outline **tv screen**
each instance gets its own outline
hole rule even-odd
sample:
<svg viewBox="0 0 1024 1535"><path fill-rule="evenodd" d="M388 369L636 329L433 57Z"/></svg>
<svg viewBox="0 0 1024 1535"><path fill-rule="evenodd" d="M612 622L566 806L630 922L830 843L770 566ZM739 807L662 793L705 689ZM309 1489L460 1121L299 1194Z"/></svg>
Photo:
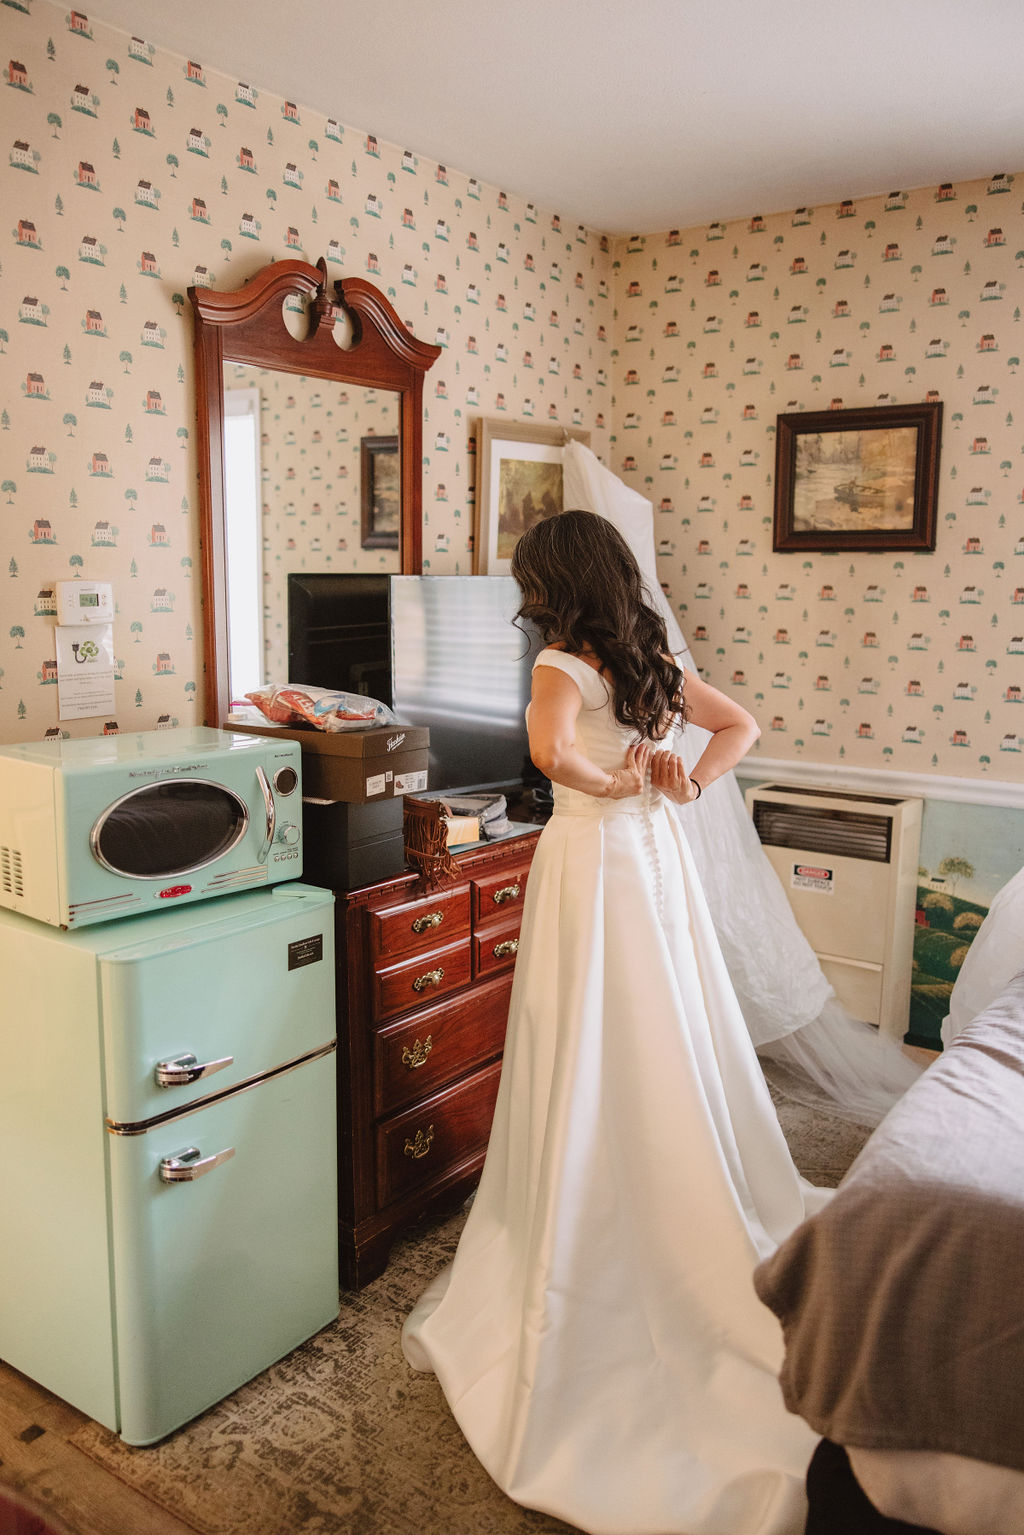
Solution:
<svg viewBox="0 0 1024 1535"><path fill-rule="evenodd" d="M288 680L363 694L392 706L405 722L430 728L429 791L510 786L535 775L529 765L525 717L533 659L543 644L530 625L525 633L511 623L519 602L517 584L506 576L404 576L379 573L305 572L288 575Z"/></svg>
<svg viewBox="0 0 1024 1535"><path fill-rule="evenodd" d="M525 711L529 701L532 662L543 643L531 627L526 634L511 622L519 603L518 587L510 576L390 576L393 707L403 720L430 728L429 790L458 790L484 786L501 788L519 783L529 768Z"/></svg>

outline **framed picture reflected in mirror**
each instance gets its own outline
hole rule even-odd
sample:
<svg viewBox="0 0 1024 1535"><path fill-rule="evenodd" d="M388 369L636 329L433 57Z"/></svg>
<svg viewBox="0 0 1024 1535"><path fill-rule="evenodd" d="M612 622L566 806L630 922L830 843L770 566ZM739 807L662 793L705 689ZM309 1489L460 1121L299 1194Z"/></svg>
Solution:
<svg viewBox="0 0 1024 1535"><path fill-rule="evenodd" d="M363 436L360 442L361 545L364 549L398 549L401 505L400 466L397 435Z"/></svg>

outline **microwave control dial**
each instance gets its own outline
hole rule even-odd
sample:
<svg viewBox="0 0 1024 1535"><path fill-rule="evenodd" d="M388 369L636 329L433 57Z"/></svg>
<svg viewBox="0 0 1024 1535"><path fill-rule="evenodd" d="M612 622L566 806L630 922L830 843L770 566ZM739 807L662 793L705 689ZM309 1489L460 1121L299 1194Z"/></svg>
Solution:
<svg viewBox="0 0 1024 1535"><path fill-rule="evenodd" d="M282 843L288 846L293 846L299 842L300 838L300 829L298 825L291 823L283 823L280 828L277 834L277 840Z"/></svg>
<svg viewBox="0 0 1024 1535"><path fill-rule="evenodd" d="M290 795L298 785L298 775L293 767L288 766L280 769L275 773L273 781L275 789L283 796Z"/></svg>

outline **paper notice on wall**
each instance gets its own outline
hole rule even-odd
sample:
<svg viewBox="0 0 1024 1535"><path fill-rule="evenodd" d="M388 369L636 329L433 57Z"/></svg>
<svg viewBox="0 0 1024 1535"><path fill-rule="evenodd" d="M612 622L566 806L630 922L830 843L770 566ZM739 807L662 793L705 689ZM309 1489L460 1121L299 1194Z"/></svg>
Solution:
<svg viewBox="0 0 1024 1535"><path fill-rule="evenodd" d="M112 714L114 709L114 681L115 667L112 623L105 624L59 625L55 628L57 660L58 712L60 720L79 719Z"/></svg>

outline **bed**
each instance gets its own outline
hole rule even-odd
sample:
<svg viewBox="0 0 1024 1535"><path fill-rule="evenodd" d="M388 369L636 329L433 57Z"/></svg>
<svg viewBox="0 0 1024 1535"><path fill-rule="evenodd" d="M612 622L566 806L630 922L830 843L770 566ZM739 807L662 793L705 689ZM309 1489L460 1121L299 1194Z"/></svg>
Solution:
<svg viewBox="0 0 1024 1535"><path fill-rule="evenodd" d="M1024 1300L1024 973L1022 969L909 1090L871 1137L827 1207L803 1224L754 1274L759 1297L781 1318L787 1350L780 1378L786 1405L824 1437L808 1478L810 1535L930 1529L945 1535L1009 1535L1024 1531Z"/></svg>

